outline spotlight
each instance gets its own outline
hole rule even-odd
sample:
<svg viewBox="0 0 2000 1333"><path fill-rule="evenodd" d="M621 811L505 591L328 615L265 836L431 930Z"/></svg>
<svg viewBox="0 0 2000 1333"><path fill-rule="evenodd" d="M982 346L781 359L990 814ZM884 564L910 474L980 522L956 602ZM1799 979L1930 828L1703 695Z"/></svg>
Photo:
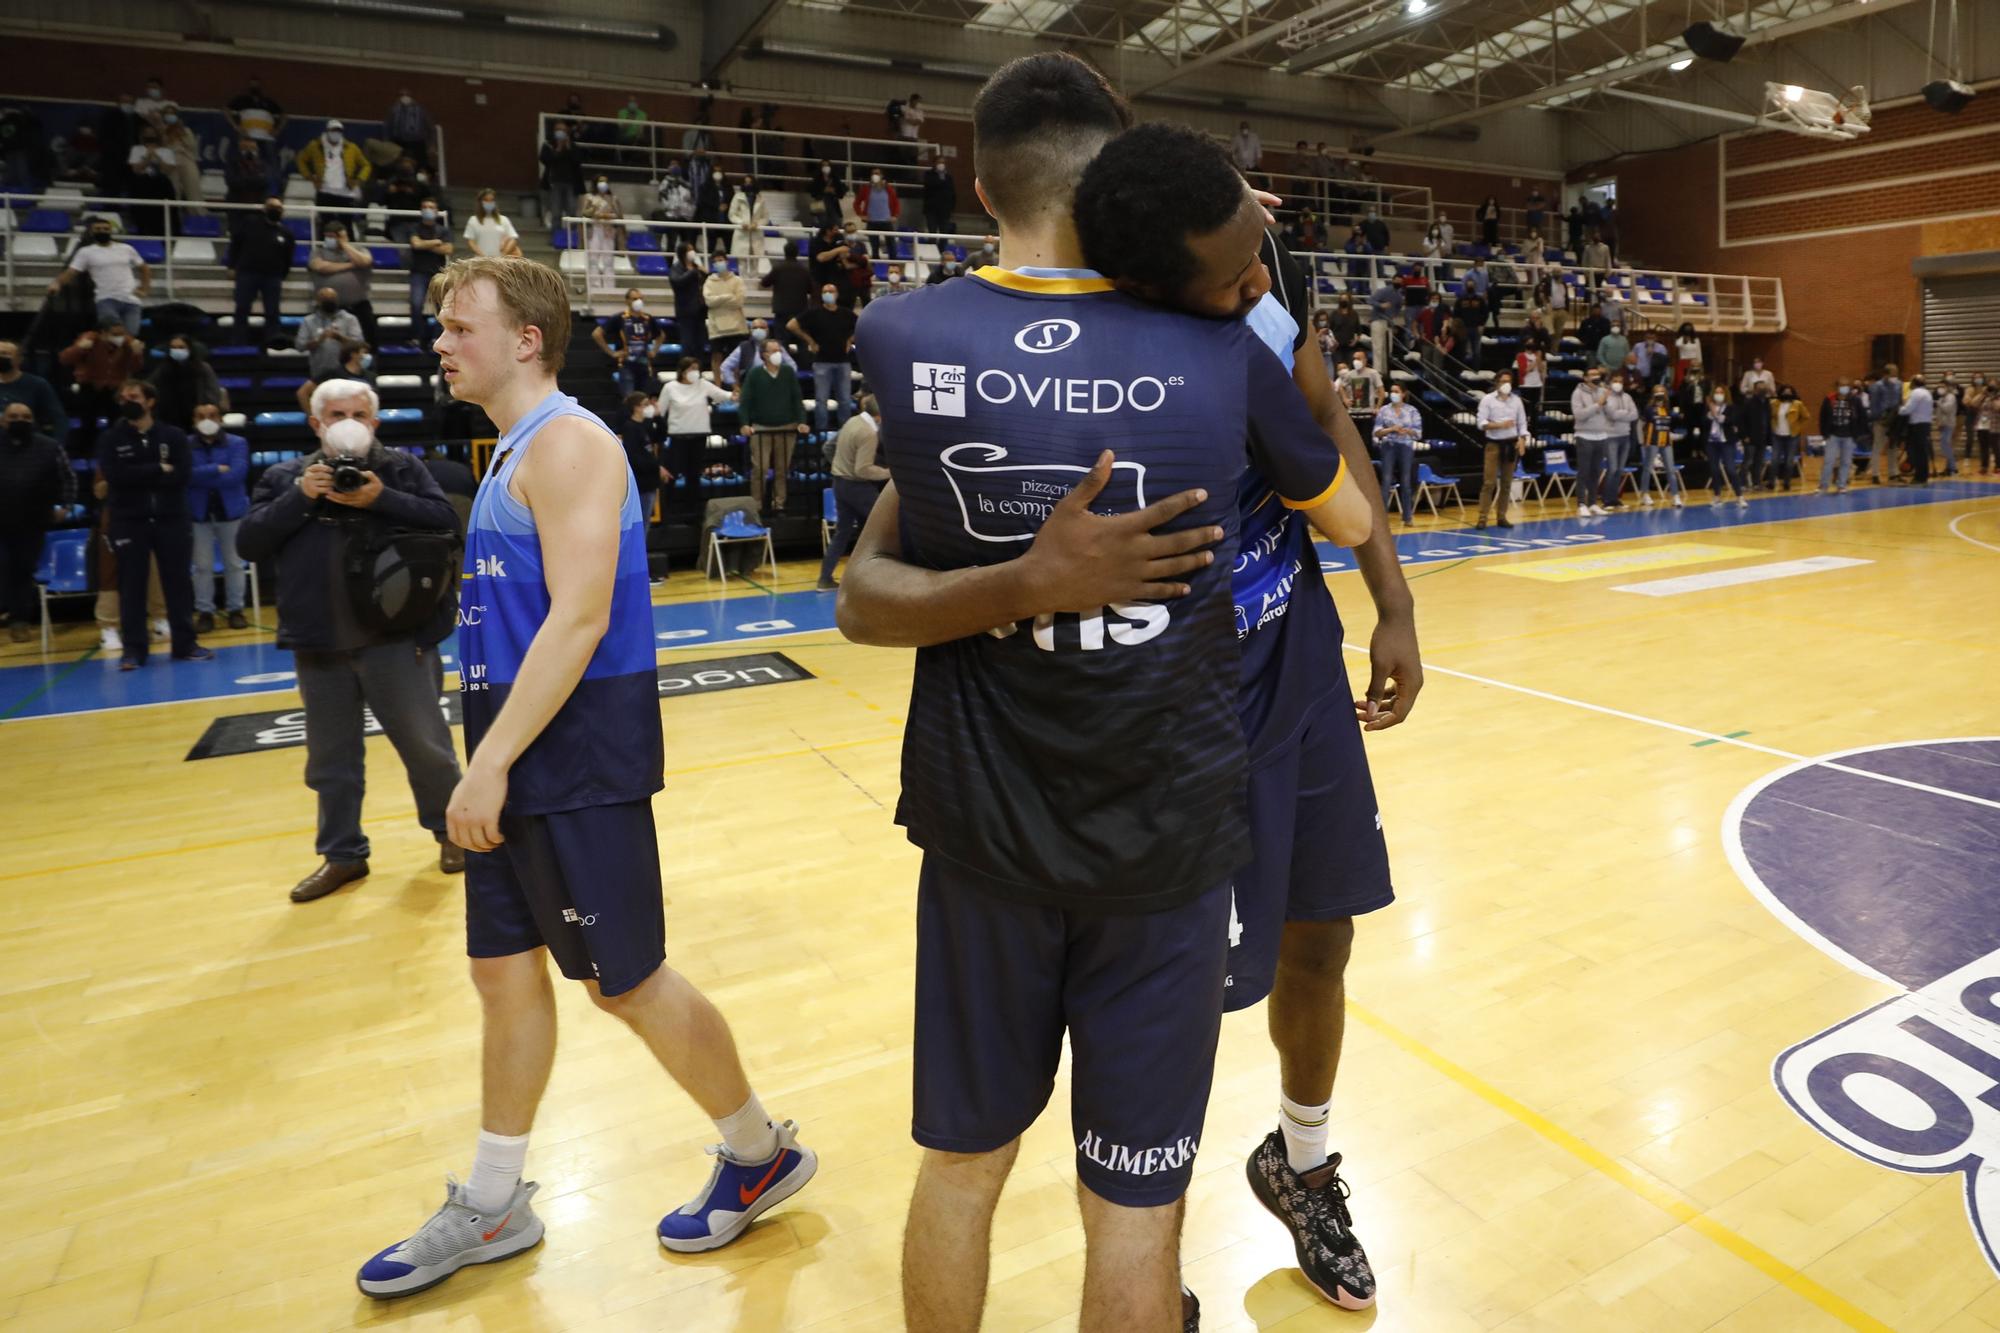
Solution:
<svg viewBox="0 0 2000 1333"><path fill-rule="evenodd" d="M1693 57L1685 57L1671 63L1669 67L1670 71L1679 72L1688 69L1693 63Z"/></svg>
<svg viewBox="0 0 2000 1333"><path fill-rule="evenodd" d="M1927 84L1921 91L1927 103L1935 110L1948 114L1955 114L1963 110L1976 96L1975 90L1963 83L1955 80L1940 80Z"/></svg>
<svg viewBox="0 0 2000 1333"><path fill-rule="evenodd" d="M1720 62L1732 60L1745 44L1745 38L1718 28L1714 24L1704 21L1689 26L1682 34L1682 39L1695 56Z"/></svg>
<svg viewBox="0 0 2000 1333"><path fill-rule="evenodd" d="M1804 89L1797 85L1786 85L1782 91L1786 102L1797 103L1804 97Z"/></svg>
<svg viewBox="0 0 2000 1333"><path fill-rule="evenodd" d="M1406 12L1411 15L1420 15L1427 11L1430 6L1428 0L1408 0L1406 7Z"/></svg>

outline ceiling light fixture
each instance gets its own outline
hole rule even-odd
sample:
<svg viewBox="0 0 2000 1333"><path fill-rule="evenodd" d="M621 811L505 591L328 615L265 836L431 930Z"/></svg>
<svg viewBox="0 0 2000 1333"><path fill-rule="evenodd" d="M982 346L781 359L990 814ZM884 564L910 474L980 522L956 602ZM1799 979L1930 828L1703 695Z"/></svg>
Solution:
<svg viewBox="0 0 2000 1333"><path fill-rule="evenodd" d="M1674 61L1669 66L1670 70L1676 72L1683 71L1689 68L1693 63L1693 57L1687 57Z"/></svg>

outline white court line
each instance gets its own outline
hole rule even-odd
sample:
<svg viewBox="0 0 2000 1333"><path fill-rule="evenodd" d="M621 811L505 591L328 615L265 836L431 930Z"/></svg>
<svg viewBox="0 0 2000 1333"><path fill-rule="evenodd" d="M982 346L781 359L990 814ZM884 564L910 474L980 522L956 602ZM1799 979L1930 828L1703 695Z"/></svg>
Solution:
<svg viewBox="0 0 2000 1333"><path fill-rule="evenodd" d="M1970 536L1960 531L1958 525L1968 518L1991 512L1990 510L1976 510L1961 515L1952 521L1948 528L1952 534L1970 543L1993 551L2000 552L2000 545L1995 545Z"/></svg>
<svg viewBox="0 0 2000 1333"><path fill-rule="evenodd" d="M1795 764L1816 765L1837 771L1989 808L2000 809L2000 802L1911 780L1844 765L1825 758L1815 758L1685 725L1646 716L1426 662L1423 668L1426 674L1437 673L1649 726L1769 755ZM1365 655L1368 651L1365 646L1345 643L1347 651Z"/></svg>
<svg viewBox="0 0 2000 1333"><path fill-rule="evenodd" d="M1822 555L1793 560L1735 567L1731 569L1671 577L1611 587L1609 591L1653 597L1675 596L1866 565L1873 561L1850 557Z"/></svg>

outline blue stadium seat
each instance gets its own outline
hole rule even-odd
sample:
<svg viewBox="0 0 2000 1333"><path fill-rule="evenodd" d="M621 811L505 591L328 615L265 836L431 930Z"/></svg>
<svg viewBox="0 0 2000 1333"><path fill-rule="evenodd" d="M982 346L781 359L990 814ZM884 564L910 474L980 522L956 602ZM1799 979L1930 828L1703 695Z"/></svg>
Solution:
<svg viewBox="0 0 2000 1333"><path fill-rule="evenodd" d="M220 388L231 392L240 392L247 391L253 388L255 383L253 377L246 375L242 376L217 376L217 382Z"/></svg>
<svg viewBox="0 0 2000 1333"><path fill-rule="evenodd" d="M259 412L253 419L253 424L259 428L302 427L306 425L306 413L292 409L291 411L271 411Z"/></svg>
<svg viewBox="0 0 2000 1333"><path fill-rule="evenodd" d="M262 378L260 387L267 390L295 391L308 381L305 376L293 375L269 375ZM259 414L259 424L263 424L262 417L269 414Z"/></svg>
<svg viewBox="0 0 2000 1333"><path fill-rule="evenodd" d="M302 269L307 265L312 257L313 249L309 243L303 241L295 242L293 260L295 267Z"/></svg>
<svg viewBox="0 0 2000 1333"><path fill-rule="evenodd" d="M635 271L641 275L661 277L666 276L669 270L669 261L665 255L640 253L632 256Z"/></svg>
<svg viewBox="0 0 2000 1333"><path fill-rule="evenodd" d="M201 216L182 215L181 224L181 231L184 236L195 237L218 238L223 234L222 219L213 215Z"/></svg>
<svg viewBox="0 0 2000 1333"><path fill-rule="evenodd" d="M657 253L660 248L658 238L650 232L632 232L628 234L627 248L636 252Z"/></svg>
<svg viewBox="0 0 2000 1333"><path fill-rule="evenodd" d="M366 247L373 258L375 268L379 270L400 270L406 267L403 248L392 245L371 245Z"/></svg>
<svg viewBox="0 0 2000 1333"><path fill-rule="evenodd" d="M552 248L560 252L577 247L577 241L570 229L565 227L552 232L549 239Z"/></svg>
<svg viewBox="0 0 2000 1333"><path fill-rule="evenodd" d="M72 230L72 217L68 212L57 209L38 208L31 211L20 227L21 231L31 233L66 234Z"/></svg>
<svg viewBox="0 0 2000 1333"><path fill-rule="evenodd" d="M310 218L293 216L283 219L283 225L296 238L302 240L310 240L312 233L312 226Z"/></svg>
<svg viewBox="0 0 2000 1333"><path fill-rule="evenodd" d="M129 242L142 260L151 265L164 264L166 256L165 242L161 240L136 239Z"/></svg>
<svg viewBox="0 0 2000 1333"><path fill-rule="evenodd" d="M401 408L387 408L380 411L379 418L384 424L404 424L421 423L425 417L422 409L403 407Z"/></svg>

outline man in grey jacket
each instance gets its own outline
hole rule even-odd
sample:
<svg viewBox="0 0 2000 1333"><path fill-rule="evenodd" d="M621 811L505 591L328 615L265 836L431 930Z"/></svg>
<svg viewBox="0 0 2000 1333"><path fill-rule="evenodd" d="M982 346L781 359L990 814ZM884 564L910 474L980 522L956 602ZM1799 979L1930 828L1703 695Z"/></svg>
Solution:
<svg viewBox="0 0 2000 1333"><path fill-rule="evenodd" d="M1611 462L1612 442L1621 436L1629 446L1631 425L1637 418L1637 408L1623 388L1622 378L1608 378L1603 367L1594 365L1588 368L1584 383L1573 392L1571 403L1576 450L1578 516L1606 515L1622 487L1622 462L1615 468Z"/></svg>

